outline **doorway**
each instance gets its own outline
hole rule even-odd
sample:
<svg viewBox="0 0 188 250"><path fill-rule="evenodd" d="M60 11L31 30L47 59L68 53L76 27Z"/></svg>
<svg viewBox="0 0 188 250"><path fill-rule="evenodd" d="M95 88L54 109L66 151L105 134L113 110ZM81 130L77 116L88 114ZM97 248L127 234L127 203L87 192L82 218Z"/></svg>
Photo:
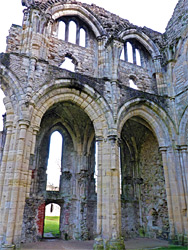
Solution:
<svg viewBox="0 0 188 250"><path fill-rule="evenodd" d="M47 205L46 204L45 211L44 225L43 236L45 238L59 238L60 236L60 213L61 209L59 205L55 203L51 203Z"/></svg>

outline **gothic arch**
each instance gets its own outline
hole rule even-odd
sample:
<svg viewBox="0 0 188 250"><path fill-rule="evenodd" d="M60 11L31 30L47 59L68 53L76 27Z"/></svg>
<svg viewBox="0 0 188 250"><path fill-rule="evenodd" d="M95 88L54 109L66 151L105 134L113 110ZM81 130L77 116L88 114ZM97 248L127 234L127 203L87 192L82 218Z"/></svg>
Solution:
<svg viewBox="0 0 188 250"><path fill-rule="evenodd" d="M54 104L60 102L70 101L75 104L79 106L89 117L93 123L96 135L97 136L106 136L108 129L113 128L114 124L112 114L110 109L108 105L104 100L95 90L88 86L84 84L84 91L77 90L71 87L71 80L64 79L62 80L56 80L56 83L52 82L48 87L44 86L40 91L33 99L33 101L35 104L34 112L33 112L31 124L35 127L39 127L42 118L46 111ZM105 130L105 135L104 133Z"/></svg>
<svg viewBox="0 0 188 250"><path fill-rule="evenodd" d="M142 32L138 31L134 29L130 29L128 30L120 31L118 35L118 37L124 40L124 41L130 39L135 39L137 40L143 45L153 58L157 56L160 56L160 54L159 50L152 40L145 34Z"/></svg>
<svg viewBox="0 0 188 250"><path fill-rule="evenodd" d="M7 69L4 65L0 64L0 74L1 78L2 78L0 82L1 88L3 91L6 97L5 109L6 109L7 114L17 113L17 110L15 110L17 107L20 97L20 95L24 95L23 89L22 88L16 75L12 73L9 69ZM8 97L13 95L11 94L7 95L6 92L10 92L14 93L14 97L15 98L11 99Z"/></svg>
<svg viewBox="0 0 188 250"><path fill-rule="evenodd" d="M179 142L178 140L179 145L187 145L188 143L188 136L187 131L188 133L188 106L187 106L181 118L179 126Z"/></svg>
<svg viewBox="0 0 188 250"><path fill-rule="evenodd" d="M118 133L120 136L123 127L126 121L132 117L136 116L140 117L149 124L153 131L158 141L160 147L169 146L171 145L171 140L175 138L171 137L172 133L174 136L176 133L174 126L172 122L165 112L159 106L154 103L153 102L139 99L135 99L135 100L130 101L122 106L119 111L118 116L117 129L118 127Z"/></svg>
<svg viewBox="0 0 188 250"><path fill-rule="evenodd" d="M104 30L102 26L96 18L88 10L79 5L75 4L69 4L67 3L63 5L60 2L60 4L53 6L55 7L49 8L45 11L48 12L50 11L53 20L57 20L59 18L63 16L69 16L69 15L73 16L77 16L81 18L85 23L89 25L93 31L96 37L98 37L104 34Z"/></svg>

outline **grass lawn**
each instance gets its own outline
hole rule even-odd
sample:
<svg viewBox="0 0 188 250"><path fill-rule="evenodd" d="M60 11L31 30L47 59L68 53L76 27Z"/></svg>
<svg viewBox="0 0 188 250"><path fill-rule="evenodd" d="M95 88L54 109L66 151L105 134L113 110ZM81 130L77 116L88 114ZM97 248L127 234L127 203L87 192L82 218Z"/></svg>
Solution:
<svg viewBox="0 0 188 250"><path fill-rule="evenodd" d="M179 246L168 246L170 247L167 247L163 248L165 247L157 248L155 249L157 250L187 250L188 248L187 247Z"/></svg>
<svg viewBox="0 0 188 250"><path fill-rule="evenodd" d="M59 236L60 232L59 231L59 218L61 217L57 216L47 216L45 217L44 226L44 233L52 233L54 237L55 236Z"/></svg>

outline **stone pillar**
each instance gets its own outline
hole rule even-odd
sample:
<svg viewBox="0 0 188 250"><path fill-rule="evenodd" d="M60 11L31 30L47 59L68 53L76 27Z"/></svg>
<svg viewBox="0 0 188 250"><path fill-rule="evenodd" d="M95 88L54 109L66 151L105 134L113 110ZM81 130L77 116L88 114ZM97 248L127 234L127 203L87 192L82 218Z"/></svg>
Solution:
<svg viewBox="0 0 188 250"><path fill-rule="evenodd" d="M118 140L117 136L112 135L107 137L106 139L102 138L97 138L98 148L98 167L97 190L97 232L98 236L95 240L94 249L125 249L124 243L121 237L121 211L120 190L120 186L119 179L120 181L119 166L119 153Z"/></svg>
<svg viewBox="0 0 188 250"><path fill-rule="evenodd" d="M163 73L162 75L161 64L161 56L157 56L153 58L154 62L155 70L156 79L157 87L159 95L162 95L167 94L166 91L166 85L164 84Z"/></svg>
<svg viewBox="0 0 188 250"><path fill-rule="evenodd" d="M180 187L179 178L181 178L179 171L179 163L178 161L176 152L171 148L161 147L160 149L162 153L162 157L163 161L164 171L166 187L167 198L170 227L170 239L173 243L177 243L182 244L184 231L184 224L182 214L182 210L184 206L183 196L182 196Z"/></svg>
<svg viewBox="0 0 188 250"><path fill-rule="evenodd" d="M173 210L172 203L172 197L170 185L170 181L169 174L167 158L167 147L160 147L160 152L162 153L162 157L164 173L165 180L166 192L167 197L168 211L169 218L170 232L170 238L172 238L173 237L175 233L174 222Z"/></svg>
<svg viewBox="0 0 188 250"><path fill-rule="evenodd" d="M185 197L184 196L185 202L185 206L183 211L182 211L184 226L184 243L185 245L188 244L188 156L187 145L181 145L180 147L179 145L179 150L180 164L181 168L182 184Z"/></svg>
<svg viewBox="0 0 188 250"><path fill-rule="evenodd" d="M108 70L107 61L109 61L104 59L106 59L105 54L105 43L107 39L106 36L102 36L97 38L98 42L98 76L102 78L105 77L107 77L109 73Z"/></svg>
<svg viewBox="0 0 188 250"><path fill-rule="evenodd" d="M2 249L9 249L15 247L13 246L19 247L21 234L22 224L22 220L25 203L25 197L27 190L27 183L29 171L28 172L29 163L26 159L27 151L28 135L27 131L29 124L29 122L25 120L20 120L19 125L14 136L13 135L12 143L10 143L11 147L15 146L15 148L9 148L9 152L10 156L7 160L6 173L5 171L6 177L4 183L4 187L2 196L5 197L4 202L0 205L5 206L1 209L2 213L1 229L1 246Z"/></svg>

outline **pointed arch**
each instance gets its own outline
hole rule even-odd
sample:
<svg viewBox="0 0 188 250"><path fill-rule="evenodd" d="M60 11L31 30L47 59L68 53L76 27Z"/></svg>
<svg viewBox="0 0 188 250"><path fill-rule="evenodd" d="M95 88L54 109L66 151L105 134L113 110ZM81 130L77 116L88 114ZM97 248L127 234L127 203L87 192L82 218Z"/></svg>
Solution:
<svg viewBox="0 0 188 250"><path fill-rule="evenodd" d="M129 39L135 39L139 41L145 48L150 54L152 57L159 56L160 56L160 54L159 50L152 40L145 34L142 32L138 31L135 29L130 29L128 30L120 31L118 35L119 37L125 41Z"/></svg>
<svg viewBox="0 0 188 250"><path fill-rule="evenodd" d="M163 109L156 104L150 101L138 98L138 99L133 100L128 102L121 107L118 113L118 119L117 123L118 129L118 134L120 135L123 127L126 121L132 117L136 116L140 117L148 123L152 129L158 141L160 147L169 146L171 145L172 141L172 139L171 135L177 135L174 124L170 118ZM173 138L173 139L177 139L178 138Z"/></svg>
<svg viewBox="0 0 188 250"><path fill-rule="evenodd" d="M187 145L188 143L188 136L187 132L188 128L188 105L185 109L180 121L179 128L179 139L178 141L179 145Z"/></svg>
<svg viewBox="0 0 188 250"><path fill-rule="evenodd" d="M4 66L5 65L0 64L0 75L2 79L1 78L0 84L1 88L4 93L6 98L5 107L7 115L12 114L17 112L16 108L19 101L21 95L24 95L24 92L22 88L16 75L11 71ZM13 92L14 94L14 99L10 99L9 97L13 96Z"/></svg>
<svg viewBox="0 0 188 250"><path fill-rule="evenodd" d="M68 79L60 79L48 85L48 88L43 87L37 95L32 99L36 105L34 111L32 115L32 119L31 123L33 127L40 127L40 123L43 116L48 109L54 104L60 102L69 101L77 105L86 112L89 117L93 123L95 132L95 135L100 137L106 136L108 129L115 127L113 118L111 110L109 106L103 98L93 89L85 84L80 88L83 88L83 91L74 88L72 80Z"/></svg>
<svg viewBox="0 0 188 250"><path fill-rule="evenodd" d="M87 24L91 29L94 33L96 37L98 37L104 34L105 34L105 32L102 26L95 16L90 13L92 12L90 12L82 6L75 4L71 4L67 3L63 5L60 3L58 3L58 4L52 7L50 5L49 9L46 10L47 13L50 8L50 13L52 13L52 19L55 20L56 20L61 17L66 16L77 16Z"/></svg>

